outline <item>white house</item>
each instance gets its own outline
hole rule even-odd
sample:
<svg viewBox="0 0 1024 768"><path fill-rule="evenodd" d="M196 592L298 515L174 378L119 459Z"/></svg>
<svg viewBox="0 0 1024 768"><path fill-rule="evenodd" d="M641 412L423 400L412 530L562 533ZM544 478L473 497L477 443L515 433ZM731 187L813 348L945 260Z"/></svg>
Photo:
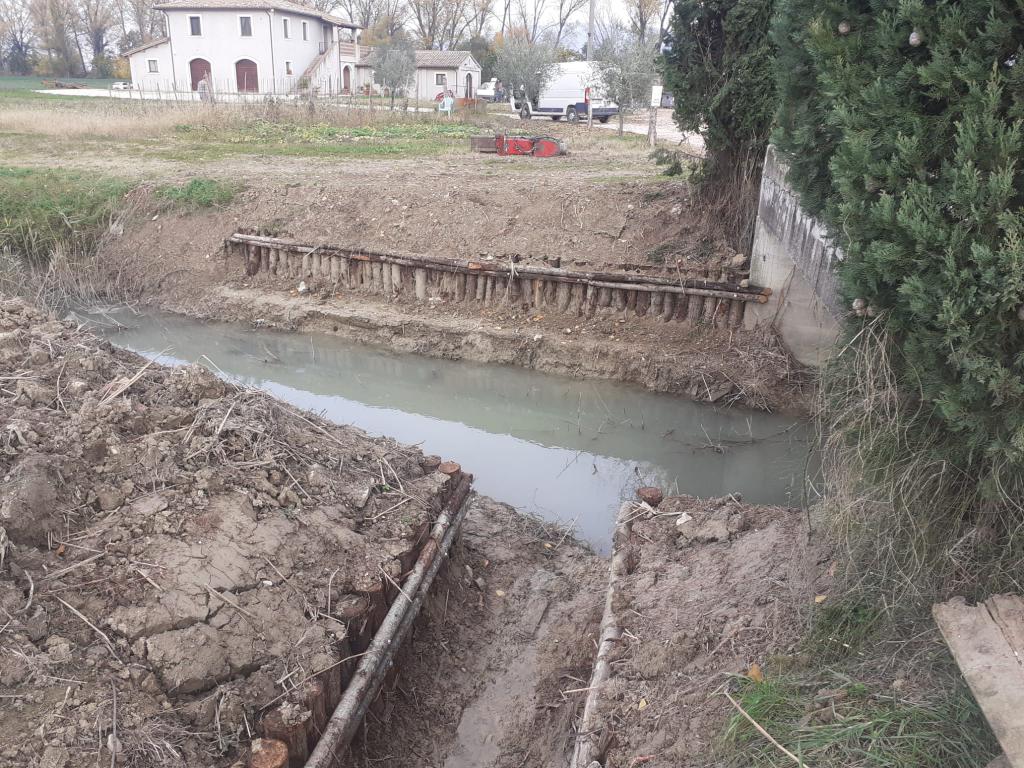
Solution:
<svg viewBox="0 0 1024 768"><path fill-rule="evenodd" d="M134 87L144 91L196 92L205 76L215 93L290 94L311 88L324 94L351 91L359 57L358 27L333 16L287 0L165 0L154 5L166 16L167 36L127 51Z"/></svg>
<svg viewBox="0 0 1024 768"><path fill-rule="evenodd" d="M468 51L442 50L416 50L415 55L416 68L414 82L409 84L410 95L426 100L432 99L450 89L457 98L474 98L480 84L481 66ZM373 83L372 48L361 47L356 88L363 88Z"/></svg>

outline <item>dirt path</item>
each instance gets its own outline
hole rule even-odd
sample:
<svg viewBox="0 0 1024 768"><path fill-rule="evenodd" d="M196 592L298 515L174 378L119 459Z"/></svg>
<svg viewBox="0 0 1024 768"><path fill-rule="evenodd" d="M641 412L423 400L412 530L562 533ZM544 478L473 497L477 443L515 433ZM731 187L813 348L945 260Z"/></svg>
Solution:
<svg viewBox="0 0 1024 768"><path fill-rule="evenodd" d="M362 768L385 764L399 768L486 768L510 766L562 766L572 742L572 721L582 697L578 693L562 696L558 691L576 688L588 674L607 564L554 528L537 524L506 506L478 496L471 509L461 546L399 665L402 670L378 717L371 719L365 741L354 749Z"/></svg>

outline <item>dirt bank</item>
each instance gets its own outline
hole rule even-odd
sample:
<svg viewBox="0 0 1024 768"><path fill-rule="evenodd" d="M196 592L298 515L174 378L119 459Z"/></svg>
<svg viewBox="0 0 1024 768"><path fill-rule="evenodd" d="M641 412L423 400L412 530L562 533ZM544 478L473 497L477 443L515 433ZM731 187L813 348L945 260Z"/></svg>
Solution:
<svg viewBox="0 0 1024 768"><path fill-rule="evenodd" d="M791 650L814 607L816 596L828 590L829 552L808 534L806 515L802 510L746 505L731 497L704 500L682 496L667 498L654 512L637 507L627 513L631 527L626 548L626 571L617 581L613 610L622 638L612 647L610 679L593 692L598 715L595 737L605 768L645 765L654 768L694 768L716 765L716 740L734 711L723 692L730 690L730 675L757 675L769 656Z"/></svg>

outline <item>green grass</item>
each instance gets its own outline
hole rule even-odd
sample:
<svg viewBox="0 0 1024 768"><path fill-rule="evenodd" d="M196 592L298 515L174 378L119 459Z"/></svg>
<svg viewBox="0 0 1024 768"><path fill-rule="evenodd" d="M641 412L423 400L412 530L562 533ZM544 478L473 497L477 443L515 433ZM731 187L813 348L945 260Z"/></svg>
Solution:
<svg viewBox="0 0 1024 768"><path fill-rule="evenodd" d="M213 179L200 177L193 179L182 185L161 186L156 191L157 196L179 207L191 209L206 208L227 205L233 200L240 188L237 184L223 182Z"/></svg>
<svg viewBox="0 0 1024 768"><path fill-rule="evenodd" d="M43 80L59 80L66 82L78 83L91 88L108 88L116 79L97 79L62 77L55 78L49 77L45 78L33 76L0 76L0 104L11 104L19 102L54 100L62 100L68 98L62 95L38 93L34 92L46 88ZM74 96L74 90L67 89L67 96Z"/></svg>
<svg viewBox="0 0 1024 768"><path fill-rule="evenodd" d="M789 751L813 768L979 768L998 754L998 748L978 708L963 683L956 677L927 681L927 693L902 696L890 687L881 690L837 673L827 673L818 678L777 677L758 683L744 679L737 696L743 709ZM731 720L723 737L727 748L737 756L736 764L745 766L791 766L796 764L762 736L739 712ZM921 681L906 681L908 687Z"/></svg>
<svg viewBox="0 0 1024 768"><path fill-rule="evenodd" d="M106 228L129 186L126 182L87 174L57 170L37 170L0 166L0 249L10 249L15 255L31 264L46 264L55 249L62 248L68 250L89 249Z"/></svg>
<svg viewBox="0 0 1024 768"><path fill-rule="evenodd" d="M326 123L307 124L259 119L226 128L202 125L179 125L174 132L174 145L157 150L158 155L170 159L193 160L210 160L238 154L256 154L286 156L347 158L433 154L445 151L463 143L474 131L473 127L458 122L416 121L355 126L336 126Z"/></svg>

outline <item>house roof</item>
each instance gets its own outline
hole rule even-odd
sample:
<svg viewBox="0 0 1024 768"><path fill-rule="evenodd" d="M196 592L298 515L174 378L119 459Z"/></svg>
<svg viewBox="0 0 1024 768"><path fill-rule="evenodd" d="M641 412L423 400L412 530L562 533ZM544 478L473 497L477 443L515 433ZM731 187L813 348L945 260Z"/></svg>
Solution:
<svg viewBox="0 0 1024 768"><path fill-rule="evenodd" d="M416 68L452 68L457 69L467 59L474 59L469 51L446 50L416 50L415 54Z"/></svg>
<svg viewBox="0 0 1024 768"><path fill-rule="evenodd" d="M333 15L321 12L311 7L287 0L165 0L156 4L153 8L160 10L272 10L314 17L335 25L353 29L360 29L359 25L353 24Z"/></svg>
<svg viewBox="0 0 1024 768"><path fill-rule="evenodd" d="M162 45L168 42L169 38L165 37L161 37L142 44L131 49L125 51L120 55L125 56L129 56L157 46Z"/></svg>

